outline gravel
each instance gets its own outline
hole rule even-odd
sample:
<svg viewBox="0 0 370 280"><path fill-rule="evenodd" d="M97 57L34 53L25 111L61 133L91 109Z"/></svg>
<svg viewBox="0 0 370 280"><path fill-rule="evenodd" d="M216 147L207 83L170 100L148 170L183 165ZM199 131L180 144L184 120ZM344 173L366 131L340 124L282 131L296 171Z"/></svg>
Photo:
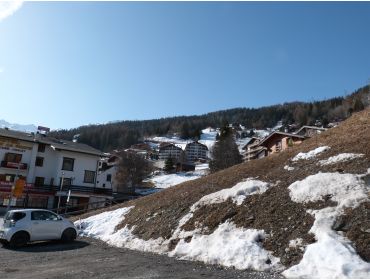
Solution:
<svg viewBox="0 0 370 280"><path fill-rule="evenodd" d="M65 244L58 242L44 242L34 243L20 249L14 250L6 248L0 246L1 263L0 270L1 278L260 278L283 278L280 274L250 271L242 271L199 263L179 260L165 256L138 252L120 248L110 247L104 243L94 239L82 238L78 238L78 240L69 244Z"/></svg>

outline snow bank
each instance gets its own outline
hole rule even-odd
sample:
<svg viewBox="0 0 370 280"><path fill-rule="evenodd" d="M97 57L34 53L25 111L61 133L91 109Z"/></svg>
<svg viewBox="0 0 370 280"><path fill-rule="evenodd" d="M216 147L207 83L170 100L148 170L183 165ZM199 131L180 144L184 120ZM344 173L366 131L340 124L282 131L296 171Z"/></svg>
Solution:
<svg viewBox="0 0 370 280"><path fill-rule="evenodd" d="M75 226L80 230L80 234L91 237L100 239L107 242L111 237L115 230L115 228L120 222L124 220L124 216L130 212L133 207L126 207L122 208L112 211L104 212L87 218L80 221L75 222Z"/></svg>
<svg viewBox="0 0 370 280"><path fill-rule="evenodd" d="M161 238L153 240L153 239L145 241L136 237L132 234L134 227L130 229L127 226L115 232L117 225L123 221L126 214L128 214L134 206L132 206L106 212L75 222L76 227L80 230L80 235L99 239L110 245L120 247L142 251L162 253L167 250L167 243Z"/></svg>
<svg viewBox="0 0 370 280"><path fill-rule="evenodd" d="M318 173L318 174L309 176L303 180L295 182L288 187L290 191L290 196L293 201L300 203L317 201L322 200L324 196L329 195L331 196L331 200L338 202L339 206L354 207L358 204L358 201L362 201L367 198L367 193L370 189L364 185L364 182L359 175L334 173Z"/></svg>
<svg viewBox="0 0 370 280"><path fill-rule="evenodd" d="M217 264L229 267L234 267L238 269L252 269L260 271L267 270L277 266L279 262L278 258L273 257L270 253L263 249L260 242L266 236L263 230L237 228L232 222L226 222L218 226L218 227L212 234L206 235L194 234L190 242L185 242L184 240L180 240L175 249L168 255L182 258L181 259L201 261L210 264Z"/></svg>
<svg viewBox="0 0 370 280"><path fill-rule="evenodd" d="M306 153L300 153L295 156L292 160L292 161L305 160L314 158L317 155L331 148L328 146L321 146L323 147L319 147Z"/></svg>
<svg viewBox="0 0 370 280"><path fill-rule="evenodd" d="M370 278L370 264L364 261L358 256L348 240L332 229L332 226L335 221L343 212L346 207L356 208L361 202L368 200L367 194L370 190L370 187L365 184L360 175L332 173L320 173L308 177L302 181L298 181L289 186L291 200L299 203L306 202L313 202L321 200L326 195L331 195L331 199L339 204L335 207L329 207L318 210L310 210L310 213L315 216L315 221L310 231L315 235L317 242L307 246L302 260L299 264L294 266L283 272L284 276L290 278Z"/></svg>
<svg viewBox="0 0 370 280"><path fill-rule="evenodd" d="M327 165L334 164L339 162L343 162L351 160L362 157L365 155L363 154L347 153L343 153L335 156L333 156L325 160L323 160L319 161L319 164L323 166L323 165Z"/></svg>

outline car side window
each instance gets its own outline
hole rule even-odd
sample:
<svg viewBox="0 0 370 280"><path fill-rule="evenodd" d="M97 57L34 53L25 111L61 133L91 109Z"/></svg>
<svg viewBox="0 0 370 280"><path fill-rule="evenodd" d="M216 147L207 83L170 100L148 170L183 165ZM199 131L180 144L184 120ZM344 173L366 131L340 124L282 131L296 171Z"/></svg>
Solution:
<svg viewBox="0 0 370 280"><path fill-rule="evenodd" d="M46 211L33 211L31 214L31 220L51 221L56 221L58 220L58 216L50 212Z"/></svg>

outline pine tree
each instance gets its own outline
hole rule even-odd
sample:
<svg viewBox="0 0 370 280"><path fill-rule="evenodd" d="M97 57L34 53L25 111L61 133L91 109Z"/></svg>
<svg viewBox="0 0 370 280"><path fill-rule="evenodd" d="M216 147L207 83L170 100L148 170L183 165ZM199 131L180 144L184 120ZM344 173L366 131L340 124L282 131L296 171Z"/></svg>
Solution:
<svg viewBox="0 0 370 280"><path fill-rule="evenodd" d="M232 131L229 127L225 125L225 126L221 128L219 140L216 142L212 151L212 159L209 164L211 172L215 172L232 166L238 164L242 162L242 157L239 152L238 147L235 142L234 137Z"/></svg>
<svg viewBox="0 0 370 280"><path fill-rule="evenodd" d="M173 170L174 166L174 162L172 158L171 157L167 159L166 158L165 163L164 170L167 172L171 172Z"/></svg>

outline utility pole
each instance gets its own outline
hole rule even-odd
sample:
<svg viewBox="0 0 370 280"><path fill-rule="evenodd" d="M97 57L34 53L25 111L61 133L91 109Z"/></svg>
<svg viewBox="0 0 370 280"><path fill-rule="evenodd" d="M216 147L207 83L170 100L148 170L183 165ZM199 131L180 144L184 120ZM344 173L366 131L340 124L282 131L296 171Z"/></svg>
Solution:
<svg viewBox="0 0 370 280"><path fill-rule="evenodd" d="M61 194L64 180L64 176L65 174L66 173L62 172L61 182L60 186L60 190L58 198L57 213L58 214L59 214L59 210L61 199Z"/></svg>

